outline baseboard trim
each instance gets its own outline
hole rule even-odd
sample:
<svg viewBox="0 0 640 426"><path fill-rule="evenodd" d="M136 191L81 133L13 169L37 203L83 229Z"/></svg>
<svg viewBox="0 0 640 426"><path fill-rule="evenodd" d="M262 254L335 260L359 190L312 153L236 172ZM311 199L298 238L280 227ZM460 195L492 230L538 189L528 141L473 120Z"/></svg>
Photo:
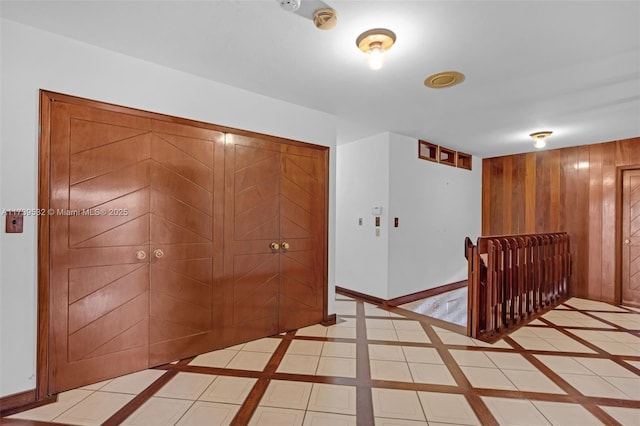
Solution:
<svg viewBox="0 0 640 426"><path fill-rule="evenodd" d="M337 286L335 288L336 293L349 297L356 298L377 305L388 307L396 307L400 305L429 297L431 297L467 286L467 279L433 288L387 300L352 290Z"/></svg>
<svg viewBox="0 0 640 426"><path fill-rule="evenodd" d="M322 325L327 326L335 325L337 322L337 315L335 314L330 314L332 315L328 315L321 323Z"/></svg>
<svg viewBox="0 0 640 426"><path fill-rule="evenodd" d="M335 289L336 293L349 297L360 299L366 302L376 305L385 305L386 300L377 297L362 293L352 290L336 286Z"/></svg>
<svg viewBox="0 0 640 426"><path fill-rule="evenodd" d="M57 394L41 400L37 400L36 395L36 389L29 390L9 395L0 398L0 417L5 417L16 413L48 404L57 401Z"/></svg>
<svg viewBox="0 0 640 426"><path fill-rule="evenodd" d="M407 295L397 297L386 301L386 305L394 307L429 297L431 297L447 292L462 288L467 286L467 280L464 280L452 283L429 289Z"/></svg>

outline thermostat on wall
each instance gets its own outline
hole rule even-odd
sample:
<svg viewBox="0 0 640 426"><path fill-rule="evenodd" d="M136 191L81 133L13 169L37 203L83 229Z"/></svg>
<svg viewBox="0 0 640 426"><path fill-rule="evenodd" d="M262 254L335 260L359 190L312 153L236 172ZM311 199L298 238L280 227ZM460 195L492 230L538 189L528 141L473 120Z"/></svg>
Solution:
<svg viewBox="0 0 640 426"><path fill-rule="evenodd" d="M376 216L380 216L382 211L382 210L381 206L373 206L372 209L372 215Z"/></svg>

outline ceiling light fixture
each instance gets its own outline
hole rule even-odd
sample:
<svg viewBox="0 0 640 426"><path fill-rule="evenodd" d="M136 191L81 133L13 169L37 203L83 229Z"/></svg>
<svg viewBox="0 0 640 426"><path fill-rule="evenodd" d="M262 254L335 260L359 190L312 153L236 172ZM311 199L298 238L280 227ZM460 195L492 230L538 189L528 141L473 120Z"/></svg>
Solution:
<svg viewBox="0 0 640 426"><path fill-rule="evenodd" d="M542 132L538 132L530 134L530 137L533 138L534 142L533 144L535 148L542 148L546 146L546 138L550 136L553 132L551 131L540 131Z"/></svg>
<svg viewBox="0 0 640 426"><path fill-rule="evenodd" d="M458 84L463 82L465 78L463 74L457 71L446 71L431 75L425 79L424 84L427 87L437 89L450 87Z"/></svg>
<svg viewBox="0 0 640 426"><path fill-rule="evenodd" d="M371 69L376 70L380 69L384 63L385 52L391 48L396 40L396 34L389 30L382 28L367 30L359 36L356 41L358 48L366 54L366 59L368 64Z"/></svg>

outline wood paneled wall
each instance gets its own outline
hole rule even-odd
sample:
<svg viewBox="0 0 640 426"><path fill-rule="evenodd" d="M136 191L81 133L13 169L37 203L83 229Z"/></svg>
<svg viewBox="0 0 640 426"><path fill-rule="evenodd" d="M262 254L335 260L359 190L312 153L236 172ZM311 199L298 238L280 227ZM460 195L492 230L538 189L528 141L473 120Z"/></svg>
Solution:
<svg viewBox="0 0 640 426"><path fill-rule="evenodd" d="M573 261L573 272L571 280L571 295L609 302L620 302L618 257L620 252L619 221L621 194L621 173L623 169L640 168L640 137L619 141L483 159L482 232L483 236L507 234L559 232L565 231L569 234Z"/></svg>

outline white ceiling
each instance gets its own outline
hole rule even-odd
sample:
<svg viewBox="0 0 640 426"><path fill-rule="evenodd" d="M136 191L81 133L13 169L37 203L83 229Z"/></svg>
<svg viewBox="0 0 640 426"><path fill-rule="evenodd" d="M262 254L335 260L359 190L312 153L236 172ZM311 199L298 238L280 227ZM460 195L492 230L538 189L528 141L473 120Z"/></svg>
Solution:
<svg viewBox="0 0 640 426"><path fill-rule="evenodd" d="M1 1L2 17L179 70L336 115L339 119L339 144L382 131L392 131L484 157L534 151L528 133L552 129L549 148L579 145L640 136L640 1L399 1L326 0L339 14L338 26L330 31L319 31L309 20L280 9L275 0L239 1ZM354 42L361 31L383 26L396 32L397 42L389 52L383 70L370 71ZM447 89L426 89L422 83L429 74L455 69L467 75L463 84Z"/></svg>

